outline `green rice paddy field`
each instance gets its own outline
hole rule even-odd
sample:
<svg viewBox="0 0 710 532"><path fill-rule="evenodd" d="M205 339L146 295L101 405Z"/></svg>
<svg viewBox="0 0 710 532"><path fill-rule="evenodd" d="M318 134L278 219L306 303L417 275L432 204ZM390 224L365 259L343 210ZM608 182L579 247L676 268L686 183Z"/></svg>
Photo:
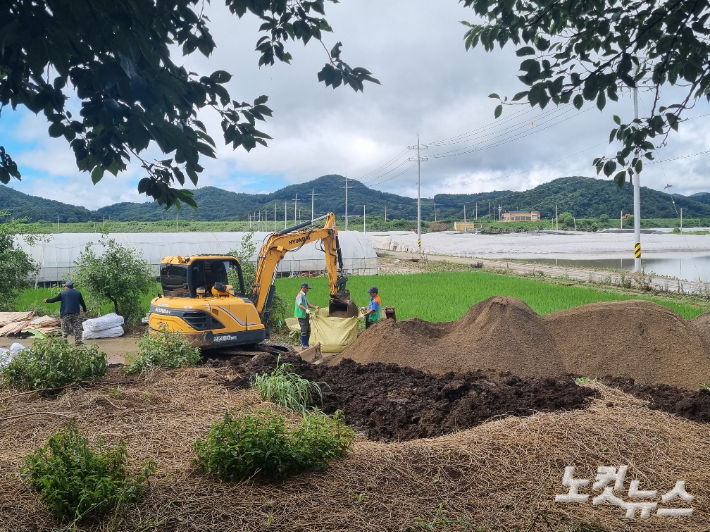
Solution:
<svg viewBox="0 0 710 532"><path fill-rule="evenodd" d="M360 306L365 306L369 300L367 290L374 285L378 287L383 305L396 307L398 319L418 317L427 321L451 321L459 319L475 304L495 295L513 296L524 301L537 313L544 314L594 302L639 299L653 301L669 308L686 318L691 319L710 309L710 302L646 295L614 293L587 286L564 286L541 281L477 271L465 272L444 272L403 275L349 276L348 287L354 301ZM328 282L326 277L310 278L295 277L276 279L278 293L287 301L292 302L299 290L302 282L307 281L314 289L308 293L311 304L328 306L329 294ZM51 314L58 314L59 303L51 305L42 303L43 298L55 297L60 288L39 288L24 291L16 310L43 309ZM157 284L155 292L143 298L146 312L151 299L160 292ZM105 305L101 312L113 312L111 305Z"/></svg>
<svg viewBox="0 0 710 532"><path fill-rule="evenodd" d="M566 286L490 273L475 272L449 272L403 275L349 276L348 285L352 299L360 306L365 306L369 300L367 290L374 285L378 287L383 306L395 306L398 319L417 317L427 321L451 321L459 319L475 304L495 295L511 296L524 300L536 313L545 314L594 302L639 299L649 300L670 308L686 318L691 319L710 309L708 303L680 302L659 296L610 293L586 286ZM316 278L283 278L276 281L277 291L287 300L295 299L302 282L307 281L313 288L308 294L311 305L328 306L329 292L327 277Z"/></svg>

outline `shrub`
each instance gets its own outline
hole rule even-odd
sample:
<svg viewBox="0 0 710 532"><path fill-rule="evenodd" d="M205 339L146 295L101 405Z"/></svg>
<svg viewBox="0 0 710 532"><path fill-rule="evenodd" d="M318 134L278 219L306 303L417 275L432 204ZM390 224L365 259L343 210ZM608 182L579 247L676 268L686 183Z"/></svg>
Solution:
<svg viewBox="0 0 710 532"><path fill-rule="evenodd" d="M21 389L36 389L61 387L68 384L101 379L106 375L108 367L105 353L99 351L98 346L77 346L70 344L61 338L52 337L45 339L37 339L31 347L23 350L12 359L8 365L1 370L5 383L11 387Z"/></svg>
<svg viewBox="0 0 710 532"><path fill-rule="evenodd" d="M180 332L171 332L164 328L159 331L147 332L142 339L138 341L139 352L137 358L122 369L125 374L132 374L159 368L176 369L198 365L201 361L199 348L192 346Z"/></svg>
<svg viewBox="0 0 710 532"><path fill-rule="evenodd" d="M332 418L319 412L305 414L303 422L291 431L287 430L284 417L269 412L232 418L227 412L223 421L214 425L205 441L198 440L195 444L198 465L205 471L227 481L239 481L255 476L268 480L277 480L298 472L326 470L330 461L345 454L351 448L355 437L353 431L345 425L342 412L338 411Z"/></svg>
<svg viewBox="0 0 710 532"><path fill-rule="evenodd" d="M94 446L90 446L86 434L77 429L75 420L71 420L66 428L55 433L44 447L36 450L24 460L20 473L29 480L31 487L39 493L42 501L56 518L69 518L77 521L92 513L102 513L137 499L145 490L150 475L155 472L156 466L152 460L144 464L142 473L130 478L126 471L127 453L123 440L109 448L100 441Z"/></svg>
<svg viewBox="0 0 710 532"><path fill-rule="evenodd" d="M104 236L100 243L103 247L103 254L98 257L92 248L93 243L89 243L74 264L75 272L75 281L85 289L89 303L96 313L100 315L102 303L107 300L113 303L115 313L121 315L128 324L138 321L145 313L143 297L155 286L155 275L151 266L136 250L122 245L113 239Z"/></svg>
<svg viewBox="0 0 710 532"><path fill-rule="evenodd" d="M23 290L31 286L29 280L32 274L38 271L37 265L32 259L29 254L22 250L19 244L19 238L23 238L28 244L34 243L39 237L31 232L36 231L36 226L26 225L23 220L8 220L0 223L0 295L0 311L14 311L17 302ZM8 216L8 212L0 211L0 217Z"/></svg>
<svg viewBox="0 0 710 532"><path fill-rule="evenodd" d="M313 405L316 398L322 402L322 392L319 385L301 377L293 372L293 365L288 363L280 364L280 358L270 376L264 373L255 376L253 386L259 393L262 399L276 403L280 405L300 412L304 412Z"/></svg>

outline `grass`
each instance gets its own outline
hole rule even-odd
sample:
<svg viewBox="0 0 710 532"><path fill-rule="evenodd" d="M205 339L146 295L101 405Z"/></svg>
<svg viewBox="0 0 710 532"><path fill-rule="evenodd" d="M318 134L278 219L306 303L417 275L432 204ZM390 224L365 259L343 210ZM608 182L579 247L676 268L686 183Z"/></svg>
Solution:
<svg viewBox="0 0 710 532"><path fill-rule="evenodd" d="M369 300L367 289L374 285L378 287L383 306L395 306L398 319L407 319L415 316L427 321L439 322L456 320L463 316L473 305L490 297L500 295L516 297L524 301L537 313L545 314L590 303L637 299L652 301L669 308L689 320L708 310L707 306L691 302L678 302L668 298L651 295L612 293L585 286L566 286L473 270L468 272L448 272L401 275L351 276L347 284L352 297L358 306L365 306ZM307 281L313 288L309 293L309 301L315 305L328 306L329 290L327 278L312 278ZM277 289L287 300L294 299L304 278L281 278L276 281Z"/></svg>
<svg viewBox="0 0 710 532"><path fill-rule="evenodd" d="M59 312L60 306L59 302L50 304L45 304L43 300L55 297L64 289L60 286L47 288L39 287L35 289L34 288L23 291L16 306L16 311L34 311L40 315L44 315L59 316ZM148 312L150 305L150 301L159 294L162 293L160 284L156 283L155 289L143 297L142 306L145 312ZM109 302L105 302L102 306L101 315L114 312L114 306ZM81 291L81 286L75 287ZM85 300L87 299L86 294L84 294Z"/></svg>
<svg viewBox="0 0 710 532"><path fill-rule="evenodd" d="M316 399L322 401L322 392L319 385L301 377L293 372L293 365L288 363L283 364L278 363L270 375L263 373L255 376L253 386L259 393L263 401L270 401L299 412L306 412L314 403Z"/></svg>

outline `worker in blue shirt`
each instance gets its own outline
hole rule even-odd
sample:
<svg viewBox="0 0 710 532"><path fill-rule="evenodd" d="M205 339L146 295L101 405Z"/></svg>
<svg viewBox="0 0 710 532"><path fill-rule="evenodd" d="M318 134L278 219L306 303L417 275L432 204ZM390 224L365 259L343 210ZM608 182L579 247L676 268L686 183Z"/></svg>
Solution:
<svg viewBox="0 0 710 532"><path fill-rule="evenodd" d="M370 327L374 323L378 322L381 318L381 301L378 294L378 288L374 286L367 291L372 296L367 308L361 308L364 314L366 329Z"/></svg>
<svg viewBox="0 0 710 532"><path fill-rule="evenodd" d="M82 324L80 316L80 306L86 314L87 309L81 292L73 288L73 282L69 279L64 285L64 291L54 298L42 300L46 303L52 303L60 301L60 319L63 336L66 340L69 334L73 333L76 345L83 345L83 335Z"/></svg>

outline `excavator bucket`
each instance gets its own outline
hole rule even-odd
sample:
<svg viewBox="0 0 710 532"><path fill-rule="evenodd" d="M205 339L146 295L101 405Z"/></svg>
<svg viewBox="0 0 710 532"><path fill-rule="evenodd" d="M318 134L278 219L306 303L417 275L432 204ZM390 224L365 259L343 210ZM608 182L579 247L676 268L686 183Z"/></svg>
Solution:
<svg viewBox="0 0 710 532"><path fill-rule="evenodd" d="M355 303L350 298L350 293L348 290L344 290L337 293L336 296L331 298L329 304L329 316L334 317L357 317L359 314L359 310Z"/></svg>

